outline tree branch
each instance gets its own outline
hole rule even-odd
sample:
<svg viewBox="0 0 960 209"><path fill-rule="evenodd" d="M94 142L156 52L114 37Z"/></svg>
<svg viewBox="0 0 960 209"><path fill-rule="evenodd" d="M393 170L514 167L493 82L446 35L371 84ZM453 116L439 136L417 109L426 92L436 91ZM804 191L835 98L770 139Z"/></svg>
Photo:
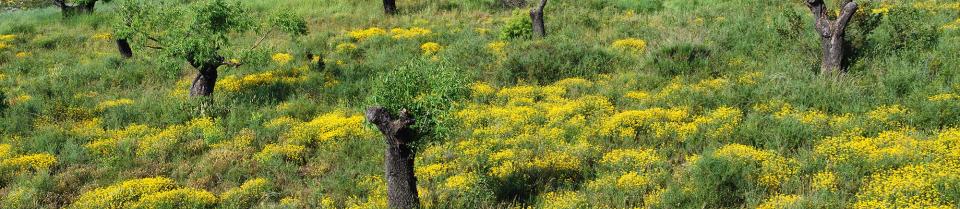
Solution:
<svg viewBox="0 0 960 209"><path fill-rule="evenodd" d="M384 107L374 107L366 110L365 115L368 121L376 125L381 132L385 135L388 140L387 143L391 145L397 145L410 143L410 141L399 141L402 140L409 140L404 137L394 137L403 129L405 129L414 124L415 120L410 115L406 109L401 110L399 115L395 119ZM396 141L390 141L390 139L398 140Z"/></svg>
<svg viewBox="0 0 960 209"><path fill-rule="evenodd" d="M812 12L815 19L815 28L822 37L832 37L832 32L830 28L830 23L827 13L825 4L823 0L806 0L806 4Z"/></svg>
<svg viewBox="0 0 960 209"><path fill-rule="evenodd" d="M260 37L258 39L255 43L255 44L251 46L250 50L256 49L264 40L267 36L273 32L273 29L270 29Z"/></svg>
<svg viewBox="0 0 960 209"><path fill-rule="evenodd" d="M837 25L836 31L837 35L843 35L843 34L848 23L851 19L858 9L858 4L850 0L846 0L840 16L837 21L836 25Z"/></svg>
<svg viewBox="0 0 960 209"><path fill-rule="evenodd" d="M542 12L545 8L546 3L547 5L547 0L541 0L539 6L538 5L538 10Z"/></svg>

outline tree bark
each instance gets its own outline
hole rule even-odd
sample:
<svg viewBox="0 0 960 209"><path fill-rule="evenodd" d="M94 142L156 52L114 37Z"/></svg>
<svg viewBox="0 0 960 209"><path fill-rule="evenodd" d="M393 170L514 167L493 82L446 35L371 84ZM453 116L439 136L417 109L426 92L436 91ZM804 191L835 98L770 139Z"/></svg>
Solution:
<svg viewBox="0 0 960 209"><path fill-rule="evenodd" d="M851 0L844 0L842 3L843 7L838 20L830 20L827 14L827 8L823 0L806 0L807 5L813 14L815 21L815 28L821 38L822 55L821 74L832 74L836 72L843 72L844 68L843 64L844 51L843 38L847 25L858 9L858 5Z"/></svg>
<svg viewBox="0 0 960 209"><path fill-rule="evenodd" d="M410 144L417 140L418 136L410 126L414 124L414 120L405 109L401 111L399 117L393 117L385 108L379 107L374 107L367 110L365 115L367 120L377 126L380 131L384 136L387 147L385 153L385 171L387 187L388 205L391 208L400 208L405 209L420 207L416 184L417 179L414 174L414 162L415 154Z"/></svg>
<svg viewBox="0 0 960 209"><path fill-rule="evenodd" d="M395 0L383 0L383 3L385 14L392 15L396 14L397 12L396 3L395 5Z"/></svg>
<svg viewBox="0 0 960 209"><path fill-rule="evenodd" d="M196 97L200 96L207 97L211 96L213 94L218 74L216 68L219 66L202 66L199 70L199 72L195 78L191 86L190 93L190 97Z"/></svg>
<svg viewBox="0 0 960 209"><path fill-rule="evenodd" d="M134 55L127 39L122 38L116 40L117 45L119 53L125 58L130 58Z"/></svg>
<svg viewBox="0 0 960 209"><path fill-rule="evenodd" d="M192 57L188 60L199 72L195 78L191 86L190 93L190 97L199 97L197 96L207 97L212 96L218 75L217 69L224 64L224 58L218 56L212 59L200 61L196 60Z"/></svg>
<svg viewBox="0 0 960 209"><path fill-rule="evenodd" d="M546 3L547 5L547 0L541 0L539 5L535 8L530 11L530 14L533 27L533 32L536 37L541 38L546 37L545 27L543 14Z"/></svg>
<svg viewBox="0 0 960 209"><path fill-rule="evenodd" d="M95 5L97 1L96 0L92 0L75 5L66 4L66 0L52 0L53 4L57 6L61 9L63 15L66 17L82 14L88 14L93 12Z"/></svg>

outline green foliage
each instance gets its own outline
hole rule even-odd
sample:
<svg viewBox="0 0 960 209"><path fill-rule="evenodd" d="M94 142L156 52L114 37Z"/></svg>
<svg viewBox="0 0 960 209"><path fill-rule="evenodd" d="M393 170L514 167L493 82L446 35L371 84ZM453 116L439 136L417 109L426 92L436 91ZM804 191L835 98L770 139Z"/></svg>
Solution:
<svg viewBox="0 0 960 209"><path fill-rule="evenodd" d="M710 49L701 45L682 43L684 44L671 45L660 49L652 55L652 65L665 75L671 76L680 75L700 73L701 71L710 69L709 63L712 53Z"/></svg>
<svg viewBox="0 0 960 209"><path fill-rule="evenodd" d="M514 83L518 81L524 81L544 83L550 83L564 78L575 77L589 77L597 74L611 72L607 66L613 59L614 55L605 50L587 46L581 43L560 38L549 37L545 42L522 42L515 53L521 53L523 56L510 56L504 61L499 80L504 83Z"/></svg>
<svg viewBox="0 0 960 209"><path fill-rule="evenodd" d="M603 0L594 2L607 6L612 6L619 9L628 10L632 10L638 12L643 12L643 13L659 11L663 9L663 0Z"/></svg>
<svg viewBox="0 0 960 209"><path fill-rule="evenodd" d="M271 18L271 22L276 27L287 33L297 35L305 35L307 32L307 28L306 21L302 18L289 13L280 13L275 16Z"/></svg>
<svg viewBox="0 0 960 209"><path fill-rule="evenodd" d="M940 24L928 20L933 16L927 11L909 8L893 9L888 15L883 15L882 19L876 29L872 32L868 38L869 43L876 56L895 54L899 52L910 52L917 49L929 49L936 46L940 35Z"/></svg>
<svg viewBox="0 0 960 209"><path fill-rule="evenodd" d="M384 107L392 111L395 116L400 109L407 109L416 120L414 128L429 139L440 140L449 129L443 125L449 117L448 112L454 108L454 102L466 97L468 93L466 86L467 79L457 74L458 70L443 62L437 63L421 60L414 60L401 63L399 67L380 74L373 84L371 93L367 100L371 105Z"/></svg>
<svg viewBox="0 0 960 209"><path fill-rule="evenodd" d="M551 35L542 41L499 36L510 20L526 22L528 9L506 10L490 0L405 2L406 14L384 19L380 5L347 0L311 1L222 1L165 0L99 3L96 13L64 19L56 8L0 12L0 34L6 47L0 50L0 125L0 165L23 172L0 171L0 208L56 208L120 195L86 196L118 183L143 177L167 177L171 186L121 201L146 207L265 208L385 208L386 195L383 166L383 142L362 117L363 109L375 105L415 110L420 130L431 138L418 146L416 169L423 205L430 208L525 207L587 208L752 208L762 205L780 208L848 208L867 198L893 204L921 193L956 204L956 138L960 115L960 61L954 58L960 49L960 32L952 2L940 1L929 10L924 0L892 3L889 14L873 14L881 2L863 1L847 32L851 70L843 77L827 79L816 75L821 47L809 10L797 1L662 0L662 9L643 11L652 1L551 1L547 24ZM183 99L194 73L174 49L191 49L218 47L215 54L244 63L239 67L221 68L218 85L234 84L235 90L218 91L204 118L198 118L198 102ZM601 153L648 148L655 165L631 162L605 164ZM717 154L715 150L733 143L754 147L762 160ZM641 112L604 137L595 135L618 114L635 111ZM117 56L114 38L130 38L138 56L128 60ZM211 19L246 23L194 33L193 27ZM621 50L612 43L629 38L645 41L644 51ZM778 185L760 183L760 176L779 176L774 165L790 165ZM733 109L737 118L711 122L710 113L722 107ZM431 30L430 34L396 39L393 28ZM906 168L920 168L917 184L899 184ZM351 37L350 32L377 27L383 31L362 41ZM654 108L676 109L679 120L659 121L666 113L651 113ZM430 41L443 47L439 52L426 56L420 47ZM302 59L305 53L322 55L323 68ZM54 156L57 163L45 166L34 159L21 156ZM288 54L295 58L285 65L272 60L274 54ZM273 185L262 187L243 184L259 177ZM924 188L877 189L895 185ZM302 144L290 144L296 138L310 139ZM187 187L211 192L176 190ZM835 16L835 0L828 14ZM884 191L906 191L892 196ZM259 48L248 50L262 38Z"/></svg>
<svg viewBox="0 0 960 209"><path fill-rule="evenodd" d="M229 2L222 0L199 1L193 4L188 8L181 7L176 3L165 1L151 1L129 0L122 3L120 9L123 13L116 23L115 28L118 37L125 38L130 38L146 46L160 47L168 56L187 60L196 67L203 65L219 65L223 60L223 50L231 45L231 34L246 32L255 26L250 9L239 2ZM285 32L296 35L304 35L307 29L305 21L297 16L287 13L283 13L271 18L267 28L278 28Z"/></svg>
<svg viewBox="0 0 960 209"><path fill-rule="evenodd" d="M528 39L532 37L532 23L529 16L521 10L515 11L513 16L506 20L505 24L501 27L499 35L500 39Z"/></svg>

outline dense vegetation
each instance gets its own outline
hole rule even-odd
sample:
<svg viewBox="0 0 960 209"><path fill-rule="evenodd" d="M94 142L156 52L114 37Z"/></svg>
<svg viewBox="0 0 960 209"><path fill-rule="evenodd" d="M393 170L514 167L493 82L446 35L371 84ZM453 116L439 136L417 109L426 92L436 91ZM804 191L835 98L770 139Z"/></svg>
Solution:
<svg viewBox="0 0 960 209"><path fill-rule="evenodd" d="M133 10L132 0L99 1L94 12L65 17L56 6L34 1L0 0L0 55L0 208L386 208L383 135L362 115L368 107L382 106L392 111L409 109L421 138L413 143L420 204L428 208L943 208L960 206L960 42L960 2L943 0L855 0L859 7L845 31L845 74L821 74L821 41L805 1L725 0L553 0L544 9L547 37L535 38L528 11L538 3L513 0L399 0L396 14L386 16L380 0L203 1L151 1L150 10ZM209 62L214 65L216 87L208 97L190 97L192 85ZM130 39L134 56L126 59L117 52L116 38ZM830 19L838 17L840 1L827 1Z"/></svg>

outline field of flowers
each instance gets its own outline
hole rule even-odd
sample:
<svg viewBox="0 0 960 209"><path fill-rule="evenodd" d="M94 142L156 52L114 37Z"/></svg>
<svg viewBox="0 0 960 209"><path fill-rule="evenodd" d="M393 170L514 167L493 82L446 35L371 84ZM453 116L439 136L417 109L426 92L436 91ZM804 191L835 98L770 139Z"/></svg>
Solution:
<svg viewBox="0 0 960 209"><path fill-rule="evenodd" d="M412 110L422 138L414 144L418 197L425 208L960 208L960 3L948 0L856 0L860 6L847 31L849 69L841 76L820 75L820 37L814 32L813 17L802 1L724 0L613 0L551 1L545 12L548 37L531 38L528 6L518 7L495 0L400 0L398 15L384 15L379 0L341 0L241 1L254 14L285 13L305 18L308 31L302 36L275 35L260 39L256 32L230 33L234 44L221 50L230 66L222 66L211 100L190 97L190 85L198 71L182 60L169 58L144 45L134 45L135 57L124 60L116 51L114 26L118 1L100 2L94 14L64 18L55 7L0 12L0 208L387 208L387 186L384 175L384 136L365 119L364 109L373 106ZM17 0L0 0L0 5L20 5ZM839 1L827 1L834 10Z"/></svg>

